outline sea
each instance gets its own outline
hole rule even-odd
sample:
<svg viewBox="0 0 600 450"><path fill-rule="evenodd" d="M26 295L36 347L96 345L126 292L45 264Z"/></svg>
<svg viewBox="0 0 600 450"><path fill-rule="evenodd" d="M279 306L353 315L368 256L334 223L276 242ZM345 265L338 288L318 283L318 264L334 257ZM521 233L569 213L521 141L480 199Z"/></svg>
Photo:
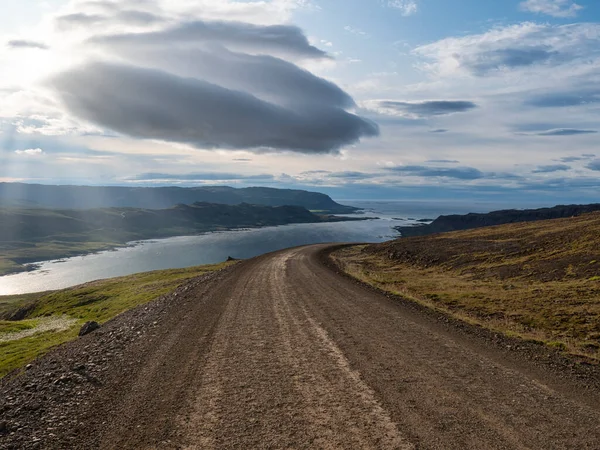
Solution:
<svg viewBox="0 0 600 450"><path fill-rule="evenodd" d="M0 277L0 295L22 294L61 289L96 280L161 269L182 268L225 261L229 257L244 259L289 247L314 243L345 242L375 243L398 238L399 234L393 227L416 224L423 219L434 219L441 215L475 212L486 212L511 206L496 203L449 201L366 201L340 200L339 203L364 209L358 214L349 215L353 217L371 217L371 220L345 222L310 224L295 224L282 226L207 233L199 235L135 242L124 248L65 259L37 263L32 271Z"/></svg>

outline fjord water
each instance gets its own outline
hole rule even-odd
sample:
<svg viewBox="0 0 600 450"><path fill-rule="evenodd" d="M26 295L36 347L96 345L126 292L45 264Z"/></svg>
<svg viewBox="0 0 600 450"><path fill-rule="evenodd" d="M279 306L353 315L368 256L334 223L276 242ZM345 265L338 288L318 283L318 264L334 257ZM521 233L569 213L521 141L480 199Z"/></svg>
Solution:
<svg viewBox="0 0 600 450"><path fill-rule="evenodd" d="M409 219L435 218L442 214L474 212L488 212L499 205L450 202L355 202L341 202L365 209L364 213L355 217L378 217L373 220L312 224L296 224L276 227L208 233L203 235L179 237L141 242L130 247L56 261L41 262L35 271L0 277L0 295L11 295L60 289L99 279L121 276L141 272L222 262L229 256L237 258L249 258L268 252L299 245L330 242L381 242L399 237L393 227L415 222Z"/></svg>

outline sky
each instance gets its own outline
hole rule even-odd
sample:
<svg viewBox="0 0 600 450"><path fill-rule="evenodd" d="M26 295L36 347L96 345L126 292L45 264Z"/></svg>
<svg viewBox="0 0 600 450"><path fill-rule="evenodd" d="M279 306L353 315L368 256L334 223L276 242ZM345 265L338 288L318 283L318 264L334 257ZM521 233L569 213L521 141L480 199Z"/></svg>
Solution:
<svg viewBox="0 0 600 450"><path fill-rule="evenodd" d="M0 1L0 180L50 184L134 185L212 185L288 187L322 191L338 199L461 199L543 204L600 201L600 3L596 0L179 0L44 0Z"/></svg>

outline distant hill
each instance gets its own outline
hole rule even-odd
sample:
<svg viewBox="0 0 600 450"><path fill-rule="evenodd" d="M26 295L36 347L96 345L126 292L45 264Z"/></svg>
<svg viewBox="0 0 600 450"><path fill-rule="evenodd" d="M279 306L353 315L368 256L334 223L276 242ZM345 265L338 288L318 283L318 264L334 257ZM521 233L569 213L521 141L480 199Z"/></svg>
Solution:
<svg viewBox="0 0 600 450"><path fill-rule="evenodd" d="M354 212L359 209L338 204L325 194L301 190L280 189L260 187L251 187L238 189L226 186L180 187L160 187L76 186L65 185L61 186L15 183L0 183L0 206L9 206L22 205L51 208L81 209L117 207L127 207L151 209L159 209L170 208L177 204L191 204L197 202L203 202L233 205L244 203L271 206L284 206L288 205L301 206L309 210L332 214L345 214Z"/></svg>
<svg viewBox="0 0 600 450"><path fill-rule="evenodd" d="M600 211L600 204L591 204L589 205L561 205L549 208L545 208L524 210L501 210L488 213L471 213L464 215L453 215L441 216L428 225L406 226L395 227L396 230L400 232L403 237L422 236L437 233L472 229L489 226L523 222L529 222L578 216L585 213Z"/></svg>
<svg viewBox="0 0 600 450"><path fill-rule="evenodd" d="M192 235L204 232L256 227L283 225L295 223L311 223L359 220L354 218L315 214L300 206L279 206L275 207L249 204L231 205L197 202L191 205L180 204L168 209L155 210L136 208L62 209L28 208L0 208L0 275L25 270L24 264L46 260L67 257L117 247L131 241L186 235Z"/></svg>

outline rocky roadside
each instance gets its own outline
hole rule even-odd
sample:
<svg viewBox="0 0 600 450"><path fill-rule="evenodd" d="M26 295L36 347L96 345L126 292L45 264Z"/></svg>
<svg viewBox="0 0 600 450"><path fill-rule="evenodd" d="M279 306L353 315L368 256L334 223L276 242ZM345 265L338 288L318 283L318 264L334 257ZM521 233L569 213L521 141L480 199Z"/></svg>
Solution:
<svg viewBox="0 0 600 450"><path fill-rule="evenodd" d="M119 377L127 377L143 356L143 348L148 345L157 344L168 335L186 303L198 300L198 293L207 289L230 268L207 274L190 281L173 292L150 303L126 312L106 323L100 328L58 348L29 365L22 371L15 371L0 380L0 449L23 449L76 448L79 435L93 433L95 422L94 410L97 406L96 395L106 383Z"/></svg>
<svg viewBox="0 0 600 450"><path fill-rule="evenodd" d="M561 392L563 379L570 385L578 387L582 401L589 404L596 404L600 398L600 365L583 356L568 355L557 349L553 349L540 342L524 340L518 337L512 337L476 324L471 324L440 310L436 310L399 295L393 293L360 280L344 270L341 263L332 254L339 250L355 244L342 244L324 249L319 256L321 263L333 270L339 275L373 292L377 292L426 318L463 335L469 340L483 342L492 349L499 350L505 358L524 370L534 368L551 376L555 381L554 388Z"/></svg>

